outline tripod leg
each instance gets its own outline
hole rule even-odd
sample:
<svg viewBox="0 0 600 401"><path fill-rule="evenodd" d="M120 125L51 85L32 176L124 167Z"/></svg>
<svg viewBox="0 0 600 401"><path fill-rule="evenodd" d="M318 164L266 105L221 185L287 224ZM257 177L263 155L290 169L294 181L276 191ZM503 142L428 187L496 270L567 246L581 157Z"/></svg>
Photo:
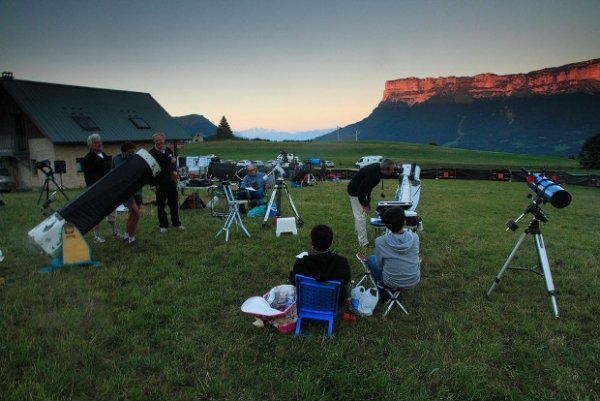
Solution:
<svg viewBox="0 0 600 401"><path fill-rule="evenodd" d="M271 195L270 200L267 206L267 209L264 216L262 225L265 226L269 216L273 203L275 199L276 194L278 190L278 188L279 187L275 186Z"/></svg>
<svg viewBox="0 0 600 401"><path fill-rule="evenodd" d="M304 223L299 214L296 208L290 193L287 187L285 187L285 191L287 195L288 200L295 215L298 221L298 223L300 226Z"/></svg>
<svg viewBox="0 0 600 401"><path fill-rule="evenodd" d="M487 296L490 296L491 292L497 287L504 273L508 267L510 263L514 257L518 249L522 243L528 233L524 232L519 238L508 258L497 275L494 281L491 286L487 292Z"/></svg>
<svg viewBox="0 0 600 401"><path fill-rule="evenodd" d="M541 270L542 271L546 287L548 293L555 317L558 318L559 315L557 303L555 294L556 294L549 263L542 235L540 234L534 234L535 243Z"/></svg>

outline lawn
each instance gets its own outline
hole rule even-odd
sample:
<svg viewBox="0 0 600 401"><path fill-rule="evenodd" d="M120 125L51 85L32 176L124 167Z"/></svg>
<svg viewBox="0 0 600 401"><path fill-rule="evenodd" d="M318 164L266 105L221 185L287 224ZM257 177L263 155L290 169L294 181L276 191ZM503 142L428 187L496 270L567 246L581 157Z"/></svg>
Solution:
<svg viewBox="0 0 600 401"><path fill-rule="evenodd" d="M227 159L238 160L245 159L266 161L275 158L283 148L288 152L296 153L302 160L311 157L317 157L323 160L332 160L337 167L347 168L354 167L354 163L361 157L365 155L380 155L391 158L396 162L407 161L418 161L422 168L433 168L437 167L452 168L468 167L473 168L509 168L518 169L525 167L532 169L549 169L573 172L582 172L577 162L569 158L494 152L475 151L428 145L410 144L394 142L363 141L359 142L276 142L254 141L227 141L223 142L214 141L194 144L185 144L181 155L199 155L216 154L223 160Z"/></svg>
<svg viewBox="0 0 600 401"><path fill-rule="evenodd" d="M285 282L295 255L308 247L310 227L318 223L329 223L335 231L334 248L349 259L356 279L361 271L353 256L359 250L353 232L353 223L344 183L320 183L314 187L290 190L305 223L297 236L285 235L276 239L272 225L263 229L260 219L244 219L252 238L234 232L228 243L215 235L223 223L206 209L181 211L187 230L159 234L154 208L145 206L139 230L139 247L131 249L116 240L92 245L95 259L103 262L100 268L78 267L45 274L36 270L49 262L28 244L27 232L43 220L36 203L38 193L14 193L3 196L7 205L0 208L0 248L6 258L0 265L0 399L7 400L393 400L596 400L600 391L600 341L597 331L600 326L600 249L598 239L600 192L594 188L568 187L574 201L565 209L544 208L550 219L542 230L555 283L560 317L554 319L542 279L534 274L510 270L489 299L484 295L520 234L505 231L505 221L517 217L528 204L526 184L505 182L425 180L419 209L426 229L421 233L422 283L404 299L409 316L394 310L384 320L379 306L374 317L361 317L355 324L337 321L332 339L324 338L325 326L311 325L306 337L280 334L271 328L258 329L239 309L244 300ZM514 263L529 267L536 262L533 241L527 237ZM396 182L386 181L385 191L390 199ZM108 224L102 223L103 234L109 234ZM291 211L284 201L284 216Z"/></svg>

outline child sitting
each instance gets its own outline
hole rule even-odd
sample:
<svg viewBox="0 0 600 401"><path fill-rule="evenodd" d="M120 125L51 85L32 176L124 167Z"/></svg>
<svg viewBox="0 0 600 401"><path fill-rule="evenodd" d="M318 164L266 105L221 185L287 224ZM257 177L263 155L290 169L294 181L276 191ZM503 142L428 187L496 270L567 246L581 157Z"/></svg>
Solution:
<svg viewBox="0 0 600 401"><path fill-rule="evenodd" d="M306 255L296 261L293 268L290 272L289 277L290 282L295 284L295 275L299 274L313 278L318 281L323 281L332 280L341 282L338 306L340 310L346 304L347 296L347 287L351 279L351 272L348 262L346 258L337 254L330 249L333 239L333 231L329 226L323 225L317 225L311 231L312 250Z"/></svg>
<svg viewBox="0 0 600 401"><path fill-rule="evenodd" d="M410 230L404 230L405 216L403 208L399 206L395 206L386 210L381 218L389 231L375 240L375 255L369 256L367 263L372 274L379 287L384 286L393 289L407 289L415 287L420 282L419 239L417 234Z"/></svg>

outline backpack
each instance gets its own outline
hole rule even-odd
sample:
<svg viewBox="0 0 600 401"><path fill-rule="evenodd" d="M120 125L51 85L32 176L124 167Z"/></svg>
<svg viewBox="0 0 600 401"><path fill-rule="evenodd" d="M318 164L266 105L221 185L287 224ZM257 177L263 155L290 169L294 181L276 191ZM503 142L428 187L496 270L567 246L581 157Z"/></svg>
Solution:
<svg viewBox="0 0 600 401"><path fill-rule="evenodd" d="M180 207L180 209L197 209L204 208L207 206L206 205L199 196L197 192L192 192L186 197Z"/></svg>

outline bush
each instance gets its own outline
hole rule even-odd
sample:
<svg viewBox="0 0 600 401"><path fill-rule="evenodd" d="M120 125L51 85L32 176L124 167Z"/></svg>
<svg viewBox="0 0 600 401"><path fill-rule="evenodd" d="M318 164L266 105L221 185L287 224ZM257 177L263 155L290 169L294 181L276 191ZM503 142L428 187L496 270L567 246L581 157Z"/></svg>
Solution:
<svg viewBox="0 0 600 401"><path fill-rule="evenodd" d="M578 157L579 162L582 167L589 168L600 168L600 133L598 133L591 137L587 138L583 145Z"/></svg>

